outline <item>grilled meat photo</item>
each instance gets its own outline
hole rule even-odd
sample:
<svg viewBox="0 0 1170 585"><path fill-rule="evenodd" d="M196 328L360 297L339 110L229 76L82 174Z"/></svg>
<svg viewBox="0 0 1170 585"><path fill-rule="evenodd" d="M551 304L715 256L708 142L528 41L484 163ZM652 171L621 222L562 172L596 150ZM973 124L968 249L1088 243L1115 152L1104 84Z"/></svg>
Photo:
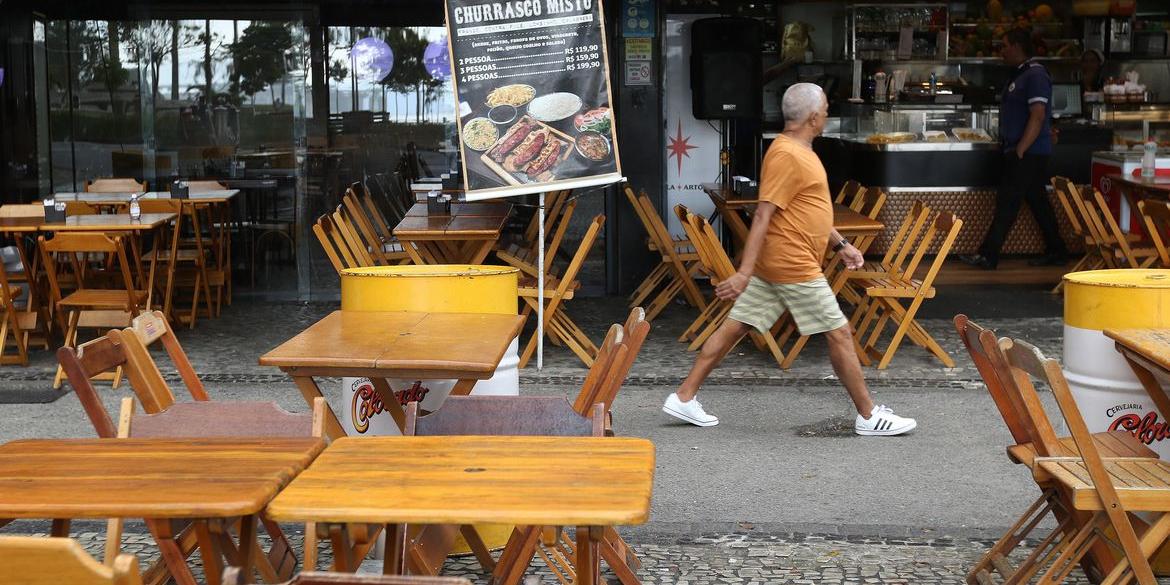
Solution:
<svg viewBox="0 0 1170 585"><path fill-rule="evenodd" d="M489 154L492 159L498 163L502 163L511 151L524 141L538 126L529 122L520 122L510 128L503 138Z"/></svg>
<svg viewBox="0 0 1170 585"><path fill-rule="evenodd" d="M550 169L557 161L563 147L562 143L557 140L551 140L540 153L540 155L528 168L526 172L529 177L533 178Z"/></svg>

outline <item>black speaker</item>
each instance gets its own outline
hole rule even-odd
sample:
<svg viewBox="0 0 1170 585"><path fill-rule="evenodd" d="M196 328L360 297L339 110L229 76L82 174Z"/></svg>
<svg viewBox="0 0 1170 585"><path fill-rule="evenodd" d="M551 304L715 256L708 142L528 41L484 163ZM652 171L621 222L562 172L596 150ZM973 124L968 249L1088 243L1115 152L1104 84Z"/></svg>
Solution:
<svg viewBox="0 0 1170 585"><path fill-rule="evenodd" d="M693 114L696 119L760 119L762 106L762 25L755 19L726 17L696 20L692 23L690 64Z"/></svg>

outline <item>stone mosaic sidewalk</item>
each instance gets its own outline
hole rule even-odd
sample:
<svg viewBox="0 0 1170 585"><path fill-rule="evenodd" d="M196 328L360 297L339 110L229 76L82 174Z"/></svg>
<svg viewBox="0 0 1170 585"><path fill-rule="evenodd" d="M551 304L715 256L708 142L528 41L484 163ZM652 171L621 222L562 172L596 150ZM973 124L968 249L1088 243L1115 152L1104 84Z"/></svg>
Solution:
<svg viewBox="0 0 1170 585"><path fill-rule="evenodd" d="M643 564L638 577L647 585L710 585L729 584L756 585L847 584L959 585L965 582L966 572L990 546L991 541L947 538L883 538L804 533L757 534L751 530L728 534L706 534L665 542L660 539L648 543L631 542ZM122 552L136 555L143 565L158 559L157 550L148 534L139 532L126 534ZM478 585L489 582L472 557L450 558L444 569L444 575L465 577ZM95 557L103 554L104 538L101 532L82 532L74 535ZM555 585L559 581L536 559L529 572L530 579L527 584ZM301 533L290 527L285 530L298 551L303 541ZM380 562L372 559L364 562L361 572L380 572ZM327 548L321 545L321 567L326 569L331 558ZM203 579L197 554L191 561L198 580ZM1069 582L1075 584L1088 583L1078 570ZM620 582L603 567L604 577L613 585Z"/></svg>

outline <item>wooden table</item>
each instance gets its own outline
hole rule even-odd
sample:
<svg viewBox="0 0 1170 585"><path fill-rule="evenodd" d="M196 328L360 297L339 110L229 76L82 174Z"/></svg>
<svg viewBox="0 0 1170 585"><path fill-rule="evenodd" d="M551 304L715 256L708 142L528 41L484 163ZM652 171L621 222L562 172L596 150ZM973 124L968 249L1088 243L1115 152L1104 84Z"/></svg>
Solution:
<svg viewBox="0 0 1170 585"><path fill-rule="evenodd" d="M478 380L489 379L513 340L521 331L526 318L517 315L445 313L335 311L262 357L259 365L277 367L291 376L308 404L322 395L314 377L369 377L385 407L401 429L405 420L402 405L389 386L388 378L425 379L458 379L451 394L467 395ZM330 438L347 436L331 408L326 410L326 431Z"/></svg>
<svg viewBox="0 0 1170 585"><path fill-rule="evenodd" d="M1152 178L1145 178L1119 174L1113 174L1105 176L1105 179L1121 187L1122 191L1131 196L1131 203L1136 203L1132 196L1136 195L1138 199L1152 198L1157 199L1170 199L1170 176L1156 176Z"/></svg>
<svg viewBox="0 0 1170 585"><path fill-rule="evenodd" d="M655 461L654 444L638 438L447 436L439 437L376 437L339 439L268 505L268 516L279 521L316 521L339 529L350 523L387 524L386 572L399 572L402 561L402 524L467 524L488 523L551 526L577 526L577 584L590 585L599 582L598 542L605 526L643 524L649 515ZM343 568L339 561L335 544L335 568Z"/></svg>
<svg viewBox="0 0 1170 585"><path fill-rule="evenodd" d="M1122 354L1162 415L1170 417L1170 397L1167 393L1170 389L1170 329L1124 329L1120 330L1105 330L1104 334L1115 341L1117 350Z"/></svg>
<svg viewBox="0 0 1170 585"><path fill-rule="evenodd" d="M77 201L101 205L113 205L129 203L132 194L128 192L120 193L65 192L52 194L57 201ZM187 199L176 199L185 202L200 203L225 204L229 202L240 193L240 189L228 189L191 192ZM169 191L152 191L143 193L143 199L173 199Z"/></svg>
<svg viewBox="0 0 1170 585"><path fill-rule="evenodd" d="M415 203L394 229L393 234L402 244L414 263L419 264L481 264L500 236L511 210L511 204L487 203L471 203L453 204L451 215L428 215L426 203Z"/></svg>
<svg viewBox="0 0 1170 585"><path fill-rule="evenodd" d="M70 519L144 518L158 544L168 570L180 585L196 584L179 546L170 519L185 519L193 521L202 552L207 582L218 583L222 567L219 553L225 553L247 569L244 573L250 578L256 532L254 523L266 504L325 448L322 439L235 439L105 439L23 440L0 445L0 519L28 518L53 520L53 536L68 536ZM238 549L233 545L226 529L236 520L240 520Z"/></svg>
<svg viewBox="0 0 1170 585"><path fill-rule="evenodd" d="M759 203L759 199L748 199L740 198L718 184L703 184L704 190L715 205L717 211L732 234L736 247L742 250L748 236L750 229L740 212L750 210ZM833 203L834 227L843 237L876 236L884 229L884 224L859 213L844 205Z"/></svg>

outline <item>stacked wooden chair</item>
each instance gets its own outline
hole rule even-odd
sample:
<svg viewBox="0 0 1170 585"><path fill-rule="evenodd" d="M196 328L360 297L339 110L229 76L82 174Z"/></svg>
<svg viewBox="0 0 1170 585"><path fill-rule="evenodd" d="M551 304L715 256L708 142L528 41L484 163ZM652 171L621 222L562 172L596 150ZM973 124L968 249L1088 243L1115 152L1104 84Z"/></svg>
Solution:
<svg viewBox="0 0 1170 585"><path fill-rule="evenodd" d="M865 294L850 322L854 327L854 337L861 350L859 357L864 364L869 365L872 359L878 361L877 369L886 369L903 340L907 338L936 356L946 367L954 367L953 359L915 318L924 301L935 296L933 284L964 222L949 212L938 212L927 225L925 232L919 240L913 231L903 239L901 249L895 255L891 267L873 271L863 270L850 273L848 278ZM925 265L926 273L920 278L915 278L927 253L933 246L937 246L934 259ZM878 350L877 345L890 324L896 327L885 349Z"/></svg>
<svg viewBox="0 0 1170 585"><path fill-rule="evenodd" d="M1113 265L1113 258L1102 245L1101 236L1096 233L1096 226L1087 220L1083 199L1077 186L1066 177L1055 176L1050 179L1055 194L1076 237L1084 245L1085 253L1069 271L1074 272L1088 270L1092 270ZM1063 281L1052 291L1057 293L1063 286Z"/></svg>
<svg viewBox="0 0 1170 585"><path fill-rule="evenodd" d="M1050 432L1041 432L1034 441L1050 454L1034 459L1034 475L1053 484L1059 492L1066 495L1069 506L1078 516L1075 529L1065 546L1058 547L1055 555L1045 556L1044 561L1051 560L1039 582L1061 582L1095 546L1109 544L1122 555L1113 566L1103 567L1100 583L1111 585L1135 580L1143 585L1156 584L1149 560L1166 542L1170 534L1170 462L1148 457L1105 456L1094 435L1090 434L1058 362L1047 358L1036 348L1021 340L1002 340L999 345L1004 359L997 364L1001 381L1014 380L1017 390L1027 394L1035 392L1033 379L1042 383L1051 390L1072 436L1075 452L1066 454L1060 453L1064 444ZM1132 515L1145 512L1153 516L1149 526L1139 534ZM1036 420L1045 416L1037 402L1024 404L1029 416Z"/></svg>
<svg viewBox="0 0 1170 585"><path fill-rule="evenodd" d="M1087 255L1073 268L1084 270L1100 268L1119 268L1147 266L1155 261L1157 254L1152 245L1142 243L1139 234L1127 234L1123 232L1103 197L1094 190L1092 194L1085 194L1069 180L1061 177L1054 177L1052 183L1060 201L1071 219L1075 213L1078 221L1073 225L1082 227Z"/></svg>
<svg viewBox="0 0 1170 585"><path fill-rule="evenodd" d="M214 317L220 313L228 279L226 272L213 258L214 251L204 233L201 216L196 207L174 199L155 199L140 201L141 213L173 213L177 216L169 233L155 241L155 249L146 254L161 263L162 279L158 286L162 287L163 311L177 322L186 323L190 328L194 328L202 306L206 317ZM189 306L186 312L180 311L176 306L183 301Z"/></svg>
<svg viewBox="0 0 1170 585"><path fill-rule="evenodd" d="M546 218L546 235L551 234L544 256L543 270L546 275L556 276L557 272L554 267L554 262L579 201L574 198L560 206L558 214ZM537 247L539 243L539 238L526 247L518 244L511 244L505 249L496 249L496 256L506 264L520 270L523 275L532 278L539 278L539 253ZM548 220L556 220L555 224Z"/></svg>
<svg viewBox="0 0 1170 585"><path fill-rule="evenodd" d="M1012 372L1001 349L1002 342L991 330L981 327L961 313L953 319L960 339L966 348L1014 442L1007 447L1007 456L1012 463L1025 465L1036 480L1041 493L1014 525L999 539L970 571L967 581L972 584L988 582L994 572L1002 582L1027 582L1066 548L1077 529L1085 520L1085 515L1076 513L1067 497L1050 478L1036 474L1038 457L1071 456L1078 452L1072 437L1057 438L1033 385L1018 385L1014 377L1003 377ZM1091 438L1099 450L1105 457L1158 459L1158 455L1126 431L1118 430L1095 433ZM1108 550L1098 545L1094 555L1081 563L1089 575L1098 575L1111 558ZM1028 540L1036 543L1024 561L1014 566L1007 558ZM1056 528L1045 537L1033 535L1050 514L1056 522Z"/></svg>
<svg viewBox="0 0 1170 585"><path fill-rule="evenodd" d="M1149 241L1141 239L1140 234L1128 234L1123 231L1101 192L1093 188L1091 200L1086 199L1086 206L1095 205L1097 214L1100 219L1100 228L1108 242L1115 246L1114 253L1122 267L1135 268L1146 268L1158 260L1158 251Z"/></svg>
<svg viewBox="0 0 1170 585"><path fill-rule="evenodd" d="M544 294L541 299L536 279L530 277L521 279L518 292L524 304L521 315L535 314L540 303L544 303L544 333L553 343L566 346L587 366L591 366L598 351L597 347L566 311L566 301L571 300L580 285L577 277L600 234L606 219L604 215L598 215L590 223L568 265L560 276L545 275ZM520 368L525 367L535 353L538 340L535 332L529 339L520 355Z"/></svg>
<svg viewBox="0 0 1170 585"><path fill-rule="evenodd" d="M331 264L339 274L343 269L377 266L409 264L409 256L393 236L392 229L373 198L361 183L355 183L344 195L341 202L332 213L324 214L318 218L312 229Z"/></svg>
<svg viewBox="0 0 1170 585"><path fill-rule="evenodd" d="M707 309L707 302L694 279L702 265L689 238L673 238L653 203L645 192L636 195L628 185L624 191L648 235L647 244L649 250L659 258L658 264L642 282L631 297L629 306L643 306L648 301L647 318L653 321L681 292L689 305L703 311Z"/></svg>
<svg viewBox="0 0 1170 585"><path fill-rule="evenodd" d="M716 285L735 274L736 269L723 247L719 238L705 217L692 213L682 204L675 206L675 211L691 242L694 246L705 269L712 277L712 284ZM688 350L693 351L698 350L703 344L722 324L730 313L733 303L713 296L708 302L707 309L701 312L699 316L684 332L679 341L691 341ZM772 333L764 333L751 329L747 334L757 348L770 354L779 364L783 364L785 357Z"/></svg>
<svg viewBox="0 0 1170 585"><path fill-rule="evenodd" d="M39 236L38 242L50 287L50 299L58 319L63 321L64 347L74 347L77 343L79 330L83 328L102 329L127 326L131 319L147 308L148 291L137 289L131 270L122 238L98 233L80 233L58 232L51 241ZM64 274L69 275L77 287L67 294L63 291L62 282ZM59 366L53 384L58 389L66 374ZM101 257L103 265L110 265L111 271L91 264L91 257ZM106 276L109 284L103 288L97 281ZM116 372L111 378L117 386L120 376Z"/></svg>
<svg viewBox="0 0 1170 585"><path fill-rule="evenodd" d="M856 180L850 179L845 182L834 198L834 203L846 205L849 202L854 200L860 191L864 190L864 187Z"/></svg>
<svg viewBox="0 0 1170 585"><path fill-rule="evenodd" d="M0 536L0 583L27 585L143 585L137 558L131 555L119 555L107 566L98 563L78 542L68 538L49 537Z"/></svg>
<svg viewBox="0 0 1170 585"><path fill-rule="evenodd" d="M1138 203L1139 212L1142 217L1150 241L1157 254L1157 258L1162 268L1170 268L1170 247L1167 239L1170 235L1170 201L1143 200Z"/></svg>

